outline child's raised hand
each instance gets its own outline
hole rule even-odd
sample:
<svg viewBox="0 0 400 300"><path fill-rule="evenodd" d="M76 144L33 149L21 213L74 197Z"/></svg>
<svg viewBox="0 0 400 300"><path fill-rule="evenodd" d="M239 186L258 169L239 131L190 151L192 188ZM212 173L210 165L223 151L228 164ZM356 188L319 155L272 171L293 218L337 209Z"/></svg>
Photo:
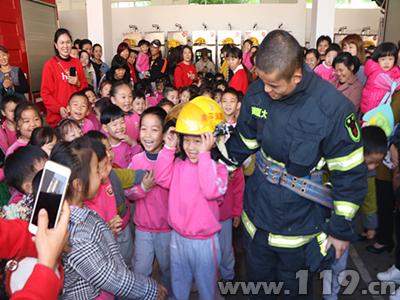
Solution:
<svg viewBox="0 0 400 300"><path fill-rule="evenodd" d="M154 172L152 169L148 171L143 178L142 183L144 187L146 190L150 190L152 188L156 185L154 174Z"/></svg>
<svg viewBox="0 0 400 300"><path fill-rule="evenodd" d="M200 153L205 152L209 152L213 147L216 141L216 139L212 133L208 132L203 134L202 133L201 138L202 142L200 148Z"/></svg>
<svg viewBox="0 0 400 300"><path fill-rule="evenodd" d="M135 146L137 143L132 140L127 134L124 134L120 136L121 140L126 142L129 146Z"/></svg>
<svg viewBox="0 0 400 300"><path fill-rule="evenodd" d="M176 148L178 143L178 137L175 131L175 127L170 127L166 133L164 137L164 139L165 143L168 148Z"/></svg>
<svg viewBox="0 0 400 300"><path fill-rule="evenodd" d="M122 224L123 222L120 216L119 215L115 215L109 222L108 220L108 224L111 230L114 235L118 233L122 230Z"/></svg>
<svg viewBox="0 0 400 300"><path fill-rule="evenodd" d="M66 119L64 118L68 118L69 115L67 109L65 107L61 107L59 111L60 113L61 118Z"/></svg>

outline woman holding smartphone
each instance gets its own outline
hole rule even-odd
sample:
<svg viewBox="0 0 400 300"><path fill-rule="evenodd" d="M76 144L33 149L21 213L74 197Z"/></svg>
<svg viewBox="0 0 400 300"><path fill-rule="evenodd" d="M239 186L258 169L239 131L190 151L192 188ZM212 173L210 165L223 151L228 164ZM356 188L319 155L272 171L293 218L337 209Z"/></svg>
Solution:
<svg viewBox="0 0 400 300"><path fill-rule="evenodd" d="M71 35L67 29L61 28L55 32L54 39L54 46L56 55L45 63L42 76L41 93L42 99L47 111L46 121L51 127L55 127L61 119L68 117L68 114L66 109L70 96L74 93L87 87L88 86L82 66L79 60L71 57L70 54L72 47L72 39Z"/></svg>

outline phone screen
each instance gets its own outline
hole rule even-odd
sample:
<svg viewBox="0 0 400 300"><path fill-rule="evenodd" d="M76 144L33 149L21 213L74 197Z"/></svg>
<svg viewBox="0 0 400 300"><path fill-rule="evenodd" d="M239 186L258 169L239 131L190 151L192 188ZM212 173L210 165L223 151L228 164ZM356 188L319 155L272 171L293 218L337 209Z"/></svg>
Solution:
<svg viewBox="0 0 400 300"><path fill-rule="evenodd" d="M32 224L37 226L38 216L39 211L43 208L47 210L48 215L49 219L49 223L48 228L54 228L58 212L61 204L62 196L66 188L69 179L61 174L59 174L44 168L44 172L42 176L40 189L35 209L33 213Z"/></svg>

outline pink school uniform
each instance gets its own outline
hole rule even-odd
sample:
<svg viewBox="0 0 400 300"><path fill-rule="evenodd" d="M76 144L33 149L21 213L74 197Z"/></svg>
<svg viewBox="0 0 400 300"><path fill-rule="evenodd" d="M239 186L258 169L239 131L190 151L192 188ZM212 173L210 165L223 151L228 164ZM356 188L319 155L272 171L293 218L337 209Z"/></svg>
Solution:
<svg viewBox="0 0 400 300"><path fill-rule="evenodd" d="M90 131L92 130L96 130L95 126L94 125L91 120L90 120L87 118L86 117L83 121L83 122L81 126L81 130L83 134L85 134Z"/></svg>
<svg viewBox="0 0 400 300"><path fill-rule="evenodd" d="M96 116L95 112L93 110L92 113L91 111L87 117L87 119L91 121L93 124L95 129L93 130L100 131L101 129L101 125Z"/></svg>
<svg viewBox="0 0 400 300"><path fill-rule="evenodd" d="M131 141L137 142L139 137L139 131L140 115L134 112L135 113L130 113L126 115L125 116L124 118L126 126L126 134L133 140Z"/></svg>
<svg viewBox="0 0 400 300"><path fill-rule="evenodd" d="M133 156L132 149L133 148L126 143L127 142L121 141L118 144L112 145L112 149L114 153L114 165L120 168L127 168Z"/></svg>
<svg viewBox="0 0 400 300"><path fill-rule="evenodd" d="M335 70L331 65L330 67L325 64L325 62L323 62L323 63L317 66L314 70L314 71L318 76L327 81L331 83L333 83L335 80Z"/></svg>
<svg viewBox="0 0 400 300"><path fill-rule="evenodd" d="M135 200L135 212L134 221L137 229L139 230L151 232L169 232L171 229L168 223L168 197L169 193L167 189L157 185L148 191L144 191L143 186L139 184L129 190L125 191L125 196L130 200ZM128 168L135 170L147 170L154 169L157 159L157 155L150 155L145 152L134 155Z"/></svg>
<svg viewBox="0 0 400 300"><path fill-rule="evenodd" d="M143 73L150 70L150 64L149 55L146 54L142 52L139 52L139 53L136 60L136 69L139 73Z"/></svg>
<svg viewBox="0 0 400 300"><path fill-rule="evenodd" d="M175 149L168 149L164 147L159 154L155 169L156 182L163 187L169 189L169 209L168 218L170 226L181 236L192 239L208 239L220 230L221 226L219 222L219 204L223 201L223 197L227 190L228 172L225 166L212 160L209 152L199 153L199 160L197 164L193 164L189 159L184 160L178 159L174 160Z"/></svg>
<svg viewBox="0 0 400 300"><path fill-rule="evenodd" d="M85 201L85 205L89 208L95 211L105 222L109 222L111 219L117 215L117 211L116 202L112 188L111 182L109 180L105 183L102 183L99 188L96 196L93 200Z"/></svg>
<svg viewBox="0 0 400 300"><path fill-rule="evenodd" d="M8 156L16 151L18 148L27 146L28 142L28 141L23 140L20 138L18 138L8 149L6 153L6 156Z"/></svg>
<svg viewBox="0 0 400 300"><path fill-rule="evenodd" d="M8 146L11 146L17 139L17 132L15 131L10 130L6 125L7 124L3 123L2 127L4 130L7 140Z"/></svg>
<svg viewBox="0 0 400 300"><path fill-rule="evenodd" d="M252 53L250 52L243 52L242 63L247 69L247 70L251 70L253 68L253 64L251 62L251 57Z"/></svg>

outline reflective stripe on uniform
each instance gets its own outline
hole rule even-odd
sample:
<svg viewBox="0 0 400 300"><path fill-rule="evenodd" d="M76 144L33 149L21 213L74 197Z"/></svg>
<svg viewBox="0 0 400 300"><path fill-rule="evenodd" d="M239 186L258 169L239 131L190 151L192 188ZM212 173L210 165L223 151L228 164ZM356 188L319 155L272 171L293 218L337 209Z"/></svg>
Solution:
<svg viewBox="0 0 400 300"><path fill-rule="evenodd" d="M320 248L320 253L324 256L328 255L327 254L326 245L327 245L327 241L328 237L326 233L322 232L318 234L316 238Z"/></svg>
<svg viewBox="0 0 400 300"><path fill-rule="evenodd" d="M347 171L359 165L364 161L363 148L364 147L359 148L348 155L345 156L332 159L326 159L327 164L330 171L338 170L339 171Z"/></svg>
<svg viewBox="0 0 400 300"><path fill-rule="evenodd" d="M242 134L239 134L243 142L247 147L248 149L253 150L258 148L259 146L259 145L256 139L249 139L245 138Z"/></svg>
<svg viewBox="0 0 400 300"><path fill-rule="evenodd" d="M278 165L281 167L285 168L286 167L284 163L274 160L273 158L265 154L266 153L262 150L264 149L261 149L261 153L262 155L265 159Z"/></svg>
<svg viewBox="0 0 400 300"><path fill-rule="evenodd" d="M336 215L346 217L344 218L348 218L353 219L357 212L359 208L359 205L357 205L351 202L343 201L334 201L334 210L336 214Z"/></svg>
<svg viewBox="0 0 400 300"><path fill-rule="evenodd" d="M275 247L288 248L297 248L302 246L310 242L317 234L302 236L289 236L277 235L270 233L269 232L268 240L268 244Z"/></svg>
<svg viewBox="0 0 400 300"><path fill-rule="evenodd" d="M245 211L243 211L241 218L247 232L248 232L252 239L253 239L257 229L256 228L254 225L250 220L247 215Z"/></svg>
<svg viewBox="0 0 400 300"><path fill-rule="evenodd" d="M285 248L297 248L309 243L312 239L316 237L321 249L321 254L326 255L323 251L326 244L325 242L327 238L325 233L321 232L315 234L303 236L289 236L277 235L270 233L268 235L268 244L271 246ZM257 229L248 217L245 211L243 211L241 218L244 226L249 235L254 238Z"/></svg>

